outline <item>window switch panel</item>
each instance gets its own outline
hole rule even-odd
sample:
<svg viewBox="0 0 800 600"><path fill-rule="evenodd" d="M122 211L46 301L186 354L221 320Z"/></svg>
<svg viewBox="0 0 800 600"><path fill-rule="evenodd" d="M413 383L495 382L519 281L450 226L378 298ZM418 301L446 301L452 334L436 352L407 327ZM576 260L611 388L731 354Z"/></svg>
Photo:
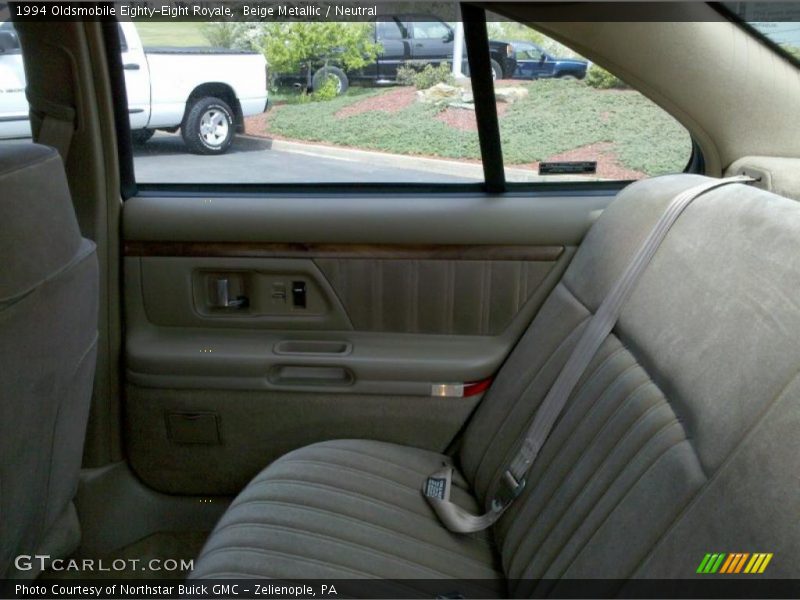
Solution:
<svg viewBox="0 0 800 600"><path fill-rule="evenodd" d="M305 281L292 281L292 303L294 308L305 309L307 306L307 290Z"/></svg>

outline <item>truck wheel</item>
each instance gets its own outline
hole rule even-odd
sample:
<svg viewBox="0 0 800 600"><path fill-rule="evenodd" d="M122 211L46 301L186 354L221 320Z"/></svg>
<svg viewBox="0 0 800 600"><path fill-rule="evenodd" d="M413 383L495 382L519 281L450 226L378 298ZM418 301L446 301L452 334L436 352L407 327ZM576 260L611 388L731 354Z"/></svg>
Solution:
<svg viewBox="0 0 800 600"><path fill-rule="evenodd" d="M151 129L139 129L137 130L132 130L131 135L132 143L135 145L143 145L153 137L155 130Z"/></svg>
<svg viewBox="0 0 800 600"><path fill-rule="evenodd" d="M189 150L193 153L210 155L221 154L227 151L231 144L235 133L235 127L233 113L229 105L221 99L213 97L206 97L196 100L189 110L181 126L182 137Z"/></svg>
<svg viewBox="0 0 800 600"><path fill-rule="evenodd" d="M503 78L503 72L502 67L495 59L490 59L490 63L492 72L492 80L498 80Z"/></svg>
<svg viewBox="0 0 800 600"><path fill-rule="evenodd" d="M312 79L312 87L313 91L318 91L326 82L329 77L332 77L336 79L336 91L338 96L346 92L349 87L349 81L346 74L339 68L331 66L327 66L317 70Z"/></svg>
<svg viewBox="0 0 800 600"><path fill-rule="evenodd" d="M558 78L564 80L573 80L573 81L578 79L576 75L572 73L567 73L565 74L559 75Z"/></svg>

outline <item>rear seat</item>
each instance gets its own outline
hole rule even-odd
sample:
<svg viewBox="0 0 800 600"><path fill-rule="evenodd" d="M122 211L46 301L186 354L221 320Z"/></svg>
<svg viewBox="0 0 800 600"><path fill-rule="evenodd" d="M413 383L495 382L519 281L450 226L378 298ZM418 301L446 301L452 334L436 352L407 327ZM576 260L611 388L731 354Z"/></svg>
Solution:
<svg viewBox="0 0 800 600"><path fill-rule="evenodd" d="M547 594L554 578L691 578L706 552L774 552L766 576L800 578L800 531L796 520L800 510L800 295L800 207L794 202L739 183L713 191L695 201L673 227L624 308L614 330L597 353L530 472L526 490L491 530L479 535L453 535L440 524L420 492L426 477L451 458L418 449L366 440L331 441L299 449L270 465L242 492L215 528L195 566L192 578L258 577L288 579L374 577L401 579L442 578L483 579L488 590L516 595ZM654 178L628 186L593 226L569 268L505 364L467 428L456 462L459 479L453 501L480 513L493 482L507 466L539 405L572 349L584 325L672 197L707 178L685 175Z"/></svg>

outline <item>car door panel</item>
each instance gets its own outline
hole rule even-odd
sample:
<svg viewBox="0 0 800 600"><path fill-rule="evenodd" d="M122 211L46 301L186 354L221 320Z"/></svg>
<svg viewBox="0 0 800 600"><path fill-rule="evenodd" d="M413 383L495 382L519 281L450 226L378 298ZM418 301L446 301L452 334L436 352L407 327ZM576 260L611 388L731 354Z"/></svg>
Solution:
<svg viewBox="0 0 800 600"><path fill-rule="evenodd" d="M480 194L447 195L315 196L201 198L141 196L128 200L124 208L126 336L126 436L129 461L141 479L157 490L181 494L232 494L269 461L294 448L325 439L363 437L445 451L481 399L479 394L462 397L443 386L491 379L564 270L590 223L611 199L610 193L581 196L487 198ZM225 277L230 298L247 297L247 306L219 307L216 281ZM305 307L295 307L292 291L296 282L305 282Z"/></svg>
<svg viewBox="0 0 800 600"><path fill-rule="evenodd" d="M144 128L149 124L151 113L151 96L149 67L144 49L138 40L138 36L125 36L125 29L129 31L136 26L132 24L119 25L120 42L122 53L121 57L123 66L128 103L129 117L130 124L132 129L139 129Z"/></svg>
<svg viewBox="0 0 800 600"><path fill-rule="evenodd" d="M421 22L410 22L409 28L412 36L412 60L428 62L437 65L445 60L452 59L454 38L449 27L441 21Z"/></svg>
<svg viewBox="0 0 800 600"><path fill-rule="evenodd" d="M411 41L408 36L408 31L406 25L396 19L389 21L376 23L376 42L381 46L376 60L377 70L377 79L382 80L394 80L397 75L397 70L411 58Z"/></svg>

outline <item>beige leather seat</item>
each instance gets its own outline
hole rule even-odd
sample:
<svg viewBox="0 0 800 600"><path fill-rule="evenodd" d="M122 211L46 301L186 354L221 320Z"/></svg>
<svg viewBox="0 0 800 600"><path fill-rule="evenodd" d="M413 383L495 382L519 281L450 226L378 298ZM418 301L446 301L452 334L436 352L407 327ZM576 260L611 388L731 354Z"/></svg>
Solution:
<svg viewBox="0 0 800 600"><path fill-rule="evenodd" d="M609 578L608 589L589 588L589 595L624 594L625 578L690 578L708 552L774 553L764 577L800 578L800 485L800 204L740 183L716 190L698 198L674 225L624 307L617 325L594 357L528 475L527 488L485 537L449 533L438 521L420 491L427 476L443 461L453 461L459 474L454 501L471 510L488 508L488 490L508 465L537 410L588 321L668 203L681 192L706 179L689 175L657 178L628 186L593 226L568 269L497 376L467 428L460 451L452 458L408 447L362 440L335 441L298 449L267 467L238 497L221 520L195 564L194 578L268 577L288 580L375 577L411 580L434 578L482 579L491 590L504 586L515 597L556 595L563 579Z"/></svg>
<svg viewBox="0 0 800 600"><path fill-rule="evenodd" d="M97 341L98 269L94 244L80 236L60 156L52 148L31 144L5 143L0 146L0 346L0 578L15 575L14 558L21 554L52 554L55 558L76 548L80 533L72 501L77 485L94 372Z"/></svg>

